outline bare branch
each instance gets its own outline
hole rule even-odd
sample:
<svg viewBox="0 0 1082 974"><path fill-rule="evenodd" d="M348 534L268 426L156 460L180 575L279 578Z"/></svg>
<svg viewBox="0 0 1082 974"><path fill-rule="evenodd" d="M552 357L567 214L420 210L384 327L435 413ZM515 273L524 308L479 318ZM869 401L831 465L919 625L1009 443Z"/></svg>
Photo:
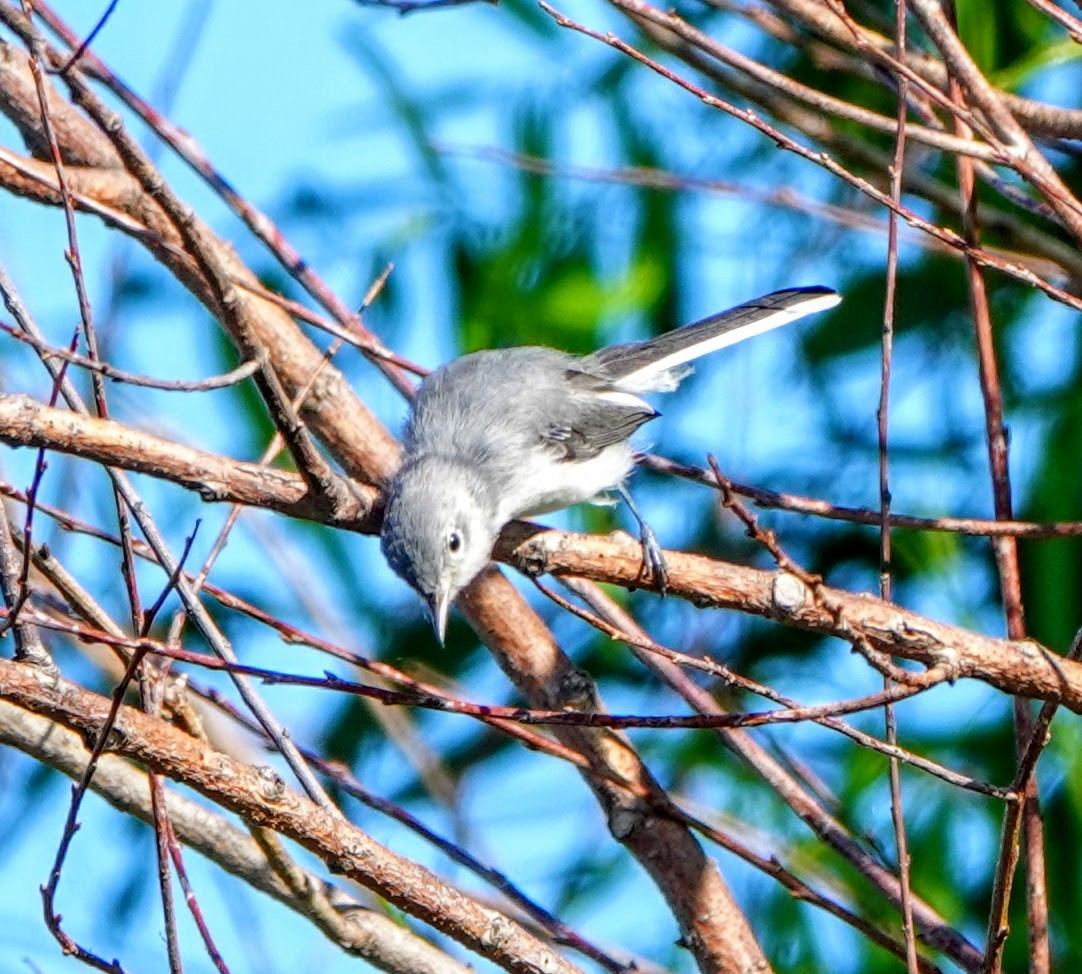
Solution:
<svg viewBox="0 0 1082 974"><path fill-rule="evenodd" d="M340 948L394 974L465 974L468 968L414 934L391 917L365 908L344 889L332 885L312 872L303 871L307 895L299 895L280 880L255 842L222 816L170 790L165 793L170 819L181 841L258 890L268 894L298 914L307 918ZM73 778L81 776L88 758L83 735L5 701L0 704L0 742L17 748ZM120 756L104 754L90 788L119 810L149 823L152 817L145 773Z"/></svg>
<svg viewBox="0 0 1082 974"><path fill-rule="evenodd" d="M669 594L695 602L696 606L735 609L845 640L862 639L881 652L914 660L930 667L947 666L955 678L976 678L1014 695L1056 701L1082 714L1082 666L1055 654L1033 642L995 639L926 618L868 596L822 586L814 593L795 576L784 572L769 572L716 561L703 556L667 551L665 555L671 574ZM590 537L547 530L518 522L505 529L495 553L532 577L544 573L579 576L635 588L645 587L640 575L641 553L629 536Z"/></svg>

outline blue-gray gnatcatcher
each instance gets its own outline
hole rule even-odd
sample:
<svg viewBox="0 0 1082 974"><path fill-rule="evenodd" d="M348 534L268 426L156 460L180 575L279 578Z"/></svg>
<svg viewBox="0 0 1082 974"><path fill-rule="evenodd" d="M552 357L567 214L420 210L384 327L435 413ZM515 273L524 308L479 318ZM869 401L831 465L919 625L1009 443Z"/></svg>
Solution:
<svg viewBox="0 0 1082 974"><path fill-rule="evenodd" d="M624 497L639 523L646 565L663 587L666 575L661 550L623 486L637 459L629 438L639 427L660 414L638 395L642 392L673 390L687 371L680 368L691 360L836 304L841 296L823 286L781 290L650 340L609 347L582 358L541 346L477 352L450 362L425 378L413 403L404 438L404 456L387 489L381 546L389 565L426 601L437 636L443 642L449 609L457 596L486 566L500 530L513 519L558 510L615 490Z"/></svg>

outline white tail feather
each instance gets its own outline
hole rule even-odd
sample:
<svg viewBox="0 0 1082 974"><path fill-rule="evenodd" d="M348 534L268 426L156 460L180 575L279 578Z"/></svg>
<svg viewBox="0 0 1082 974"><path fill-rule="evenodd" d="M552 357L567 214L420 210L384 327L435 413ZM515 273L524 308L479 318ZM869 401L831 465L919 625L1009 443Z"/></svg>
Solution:
<svg viewBox="0 0 1082 974"><path fill-rule="evenodd" d="M671 389L674 383L668 378L674 369L690 361L809 315L835 307L841 300L841 296L834 293L825 294L817 293L798 303L771 312L740 327L723 332L701 342L687 346L620 378L615 384L619 389L631 392L640 392Z"/></svg>

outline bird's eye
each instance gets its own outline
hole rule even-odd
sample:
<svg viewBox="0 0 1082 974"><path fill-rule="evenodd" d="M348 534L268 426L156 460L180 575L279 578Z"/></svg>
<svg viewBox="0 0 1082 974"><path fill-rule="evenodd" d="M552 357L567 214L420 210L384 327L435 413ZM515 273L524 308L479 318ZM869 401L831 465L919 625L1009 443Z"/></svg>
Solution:
<svg viewBox="0 0 1082 974"><path fill-rule="evenodd" d="M447 545L448 551L452 554L458 554L462 548L463 540L461 533L456 530L449 533L447 540Z"/></svg>

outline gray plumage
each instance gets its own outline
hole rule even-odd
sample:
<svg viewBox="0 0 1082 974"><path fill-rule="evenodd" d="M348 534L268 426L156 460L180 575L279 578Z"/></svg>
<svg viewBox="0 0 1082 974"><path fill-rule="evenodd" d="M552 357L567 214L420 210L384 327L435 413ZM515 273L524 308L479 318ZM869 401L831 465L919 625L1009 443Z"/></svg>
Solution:
<svg viewBox="0 0 1082 974"><path fill-rule="evenodd" d="M404 460L388 486L381 543L390 567L425 599L442 642L449 606L460 591L485 567L500 529L513 518L557 510L621 488L636 462L629 438L640 426L659 415L638 393L676 388L687 362L755 334L838 304L839 296L829 289L816 287L780 291L647 341L612 346L582 358L541 346L482 351L452 361L425 378L414 401L404 435ZM664 563L648 529L641 521L645 553L653 570L662 577Z"/></svg>

